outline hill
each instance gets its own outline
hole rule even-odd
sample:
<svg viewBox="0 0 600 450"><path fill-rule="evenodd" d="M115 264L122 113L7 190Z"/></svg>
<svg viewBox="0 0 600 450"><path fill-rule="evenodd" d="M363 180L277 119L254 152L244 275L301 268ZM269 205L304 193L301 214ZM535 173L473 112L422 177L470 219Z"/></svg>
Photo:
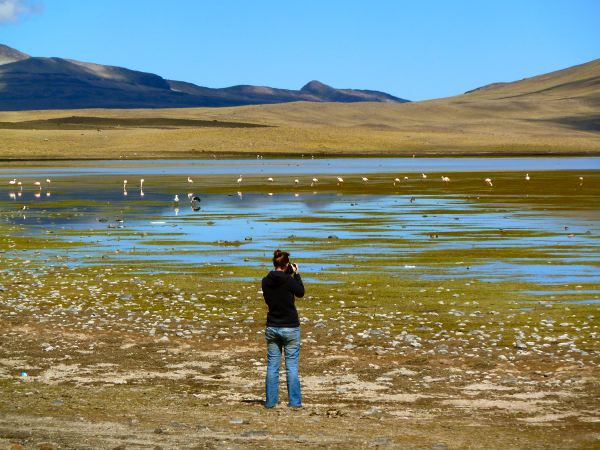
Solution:
<svg viewBox="0 0 600 450"><path fill-rule="evenodd" d="M315 81L309 83L300 90L287 90L256 86L236 86L219 89L203 87L182 81L166 80L158 75L122 68L59 58L32 57L2 44L0 48L0 110L70 109L89 108L162 108L207 106L212 107L302 101L313 101L360 102L364 101L387 102L407 102L382 92L350 89L336 89Z"/></svg>
<svg viewBox="0 0 600 450"><path fill-rule="evenodd" d="M34 111L0 112L0 122L9 122L13 125L0 125L0 158L138 157L200 157L208 153L348 155L449 155L600 154L600 59L587 63L550 73L513 82L488 85L457 96L421 102L397 103L360 102L356 103L304 102L217 108L160 109ZM86 129L69 129L66 123L74 120L53 121L44 128L39 122L74 116L90 118ZM178 126L166 119L205 121L203 126ZM207 121L238 122L240 127L207 126ZM110 123L128 124L117 127L95 122L93 118L111 119ZM14 125L26 121L36 121L36 125ZM138 119L140 125L122 119ZM309 89L320 87L313 83Z"/></svg>

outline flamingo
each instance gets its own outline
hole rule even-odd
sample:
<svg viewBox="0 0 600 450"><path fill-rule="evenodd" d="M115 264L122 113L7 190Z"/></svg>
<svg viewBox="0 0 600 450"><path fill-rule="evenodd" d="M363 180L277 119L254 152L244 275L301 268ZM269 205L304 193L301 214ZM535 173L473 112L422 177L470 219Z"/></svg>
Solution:
<svg viewBox="0 0 600 450"><path fill-rule="evenodd" d="M239 184L242 183L243 179L241 174L237 180L238 185Z"/></svg>
<svg viewBox="0 0 600 450"><path fill-rule="evenodd" d="M35 180L34 185L38 186L39 190L41 190L41 182L37 181L36 182Z"/></svg>
<svg viewBox="0 0 600 450"><path fill-rule="evenodd" d="M34 197L38 199L40 198L41 194L41 192L36 192L35 194L34 192Z"/></svg>
<svg viewBox="0 0 600 450"><path fill-rule="evenodd" d="M193 183L193 179L192 178L188 176L187 179L188 183Z"/></svg>
<svg viewBox="0 0 600 450"><path fill-rule="evenodd" d="M493 186L493 184L491 178L487 178L484 180L489 186Z"/></svg>
<svg viewBox="0 0 600 450"><path fill-rule="evenodd" d="M343 178L338 176L337 179L338 183L337 184L338 186L345 181L344 180Z"/></svg>
<svg viewBox="0 0 600 450"><path fill-rule="evenodd" d="M527 173L525 177L525 180L528 181L530 180L530 177L528 173Z"/></svg>
<svg viewBox="0 0 600 450"><path fill-rule="evenodd" d="M367 183L369 181L367 177L363 177L361 178L364 183Z"/></svg>
<svg viewBox="0 0 600 450"><path fill-rule="evenodd" d="M17 181L16 182L16 178L13 178L15 179L9 181L10 186L11 185L15 185Z"/></svg>

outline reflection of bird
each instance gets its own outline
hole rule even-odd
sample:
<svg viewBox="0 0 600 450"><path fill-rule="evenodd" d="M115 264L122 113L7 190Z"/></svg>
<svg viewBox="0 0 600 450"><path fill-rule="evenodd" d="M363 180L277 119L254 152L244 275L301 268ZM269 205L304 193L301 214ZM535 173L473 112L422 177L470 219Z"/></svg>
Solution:
<svg viewBox="0 0 600 450"><path fill-rule="evenodd" d="M411 197L410 202L410 203L414 203L416 200L416 198L415 197Z"/></svg>
<svg viewBox="0 0 600 450"><path fill-rule="evenodd" d="M242 192L238 191L237 194L240 199L244 197L243 196Z"/></svg>
<svg viewBox="0 0 600 450"><path fill-rule="evenodd" d="M35 180L34 185L38 186L41 191L41 182L37 181L36 182Z"/></svg>
<svg viewBox="0 0 600 450"><path fill-rule="evenodd" d="M16 200L16 194L14 192L10 192L9 195L9 196L12 200Z"/></svg>
<svg viewBox="0 0 600 450"><path fill-rule="evenodd" d="M188 183L193 183L193 182L192 178L188 176L187 179Z"/></svg>
<svg viewBox="0 0 600 450"><path fill-rule="evenodd" d="M530 177L528 173L527 173L525 177L525 180L528 181L530 180Z"/></svg>
<svg viewBox="0 0 600 450"><path fill-rule="evenodd" d="M188 193L187 195L188 199L189 199L191 200L194 194L192 193Z"/></svg>
<svg viewBox="0 0 600 450"><path fill-rule="evenodd" d="M192 211L196 211L200 210L200 204L201 200L200 197L196 196L193 196L194 197L191 200Z"/></svg>
<svg viewBox="0 0 600 450"><path fill-rule="evenodd" d="M180 200L179 201L179 197L177 193L174 198L174 202L177 204L178 204Z"/></svg>
<svg viewBox="0 0 600 450"><path fill-rule="evenodd" d="M369 181L367 177L362 177L362 181L365 183L367 183Z"/></svg>
<svg viewBox="0 0 600 450"><path fill-rule="evenodd" d="M39 199L41 195L41 192L36 192L35 194L34 192L34 197Z"/></svg>
<svg viewBox="0 0 600 450"><path fill-rule="evenodd" d="M491 178L487 178L484 180L489 186L493 186L493 184Z"/></svg>

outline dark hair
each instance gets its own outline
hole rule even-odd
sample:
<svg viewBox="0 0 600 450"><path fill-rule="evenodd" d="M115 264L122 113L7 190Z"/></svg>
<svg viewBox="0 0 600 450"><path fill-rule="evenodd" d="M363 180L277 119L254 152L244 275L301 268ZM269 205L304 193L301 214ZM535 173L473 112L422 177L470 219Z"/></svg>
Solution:
<svg viewBox="0 0 600 450"><path fill-rule="evenodd" d="M278 249L274 251L273 262L274 267L278 268L282 268L286 267L289 263L289 253Z"/></svg>

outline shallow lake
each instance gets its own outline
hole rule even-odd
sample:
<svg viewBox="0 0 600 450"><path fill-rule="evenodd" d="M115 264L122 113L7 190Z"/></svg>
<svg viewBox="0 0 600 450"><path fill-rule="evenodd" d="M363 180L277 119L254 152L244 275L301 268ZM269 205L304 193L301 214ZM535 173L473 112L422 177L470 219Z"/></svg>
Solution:
<svg viewBox="0 0 600 450"><path fill-rule="evenodd" d="M366 158L362 159L263 159L51 162L7 163L0 169L0 208L5 236L49 237L56 245L15 249L8 245L3 256L52 265L126 264L140 271L181 271L190 266L217 265L225 268L236 264L262 270L269 266L269 256L274 248L288 248L312 281L337 282L330 275L379 270L389 271L391 279L404 276L440 279L514 280L542 286L541 290L527 290L529 297L557 293L563 301L596 300L600 258L600 158ZM199 211L193 211L188 194L201 198Z"/></svg>

